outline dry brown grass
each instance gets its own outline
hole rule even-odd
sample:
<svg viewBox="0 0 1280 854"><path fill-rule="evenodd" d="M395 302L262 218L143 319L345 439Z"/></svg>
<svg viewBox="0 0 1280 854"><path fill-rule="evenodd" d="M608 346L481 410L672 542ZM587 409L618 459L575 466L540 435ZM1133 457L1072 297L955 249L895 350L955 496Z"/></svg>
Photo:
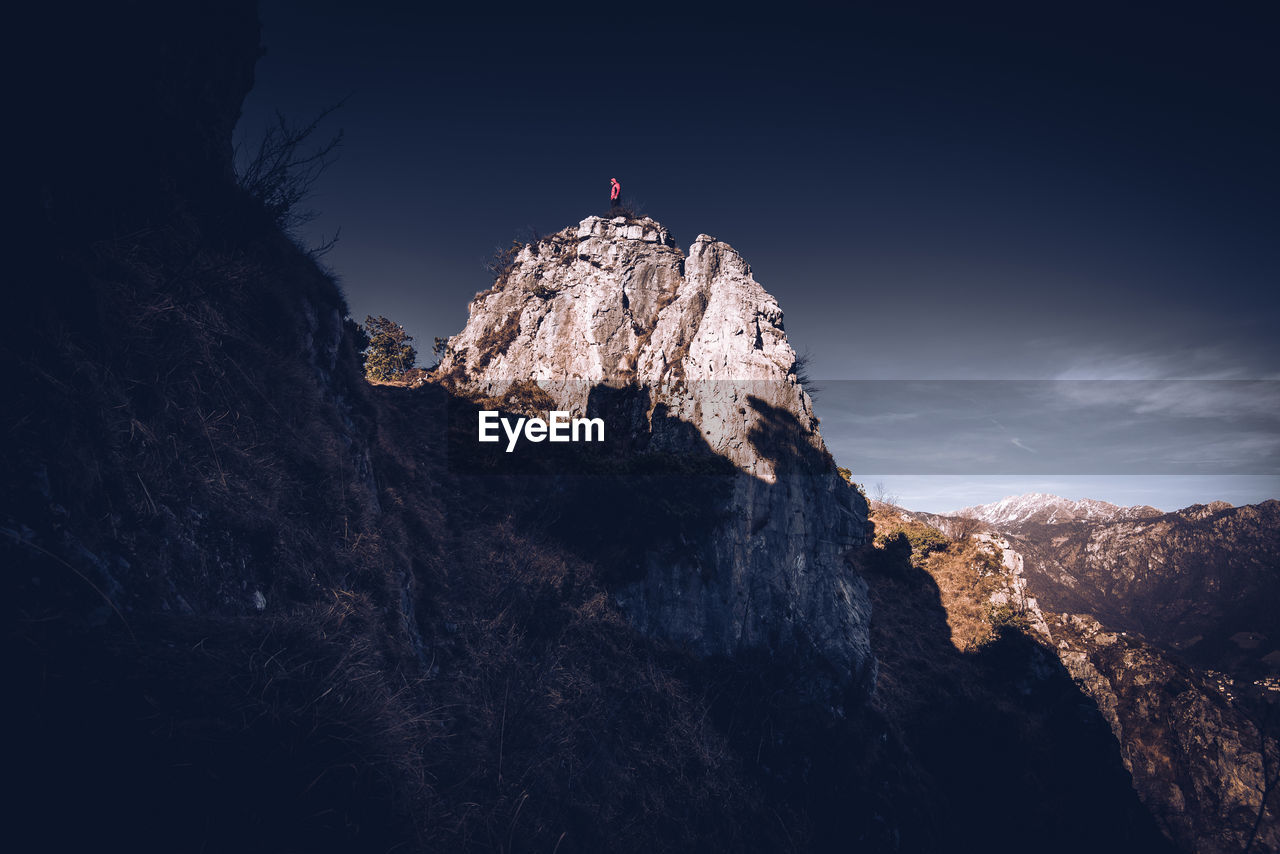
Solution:
<svg viewBox="0 0 1280 854"><path fill-rule="evenodd" d="M881 547L900 534L912 542L911 562L914 567L926 571L936 583L954 647L961 652L976 651L996 638L998 628L993 624L990 597L998 588L998 560L990 548L970 538L956 539L881 505L870 514L876 530L876 541Z"/></svg>
<svg viewBox="0 0 1280 854"><path fill-rule="evenodd" d="M946 610L952 643L962 652L975 651L994 640L996 635L991 619L990 595L998 588L995 579L989 572L983 573L984 561L976 542L969 540L950 549L932 554L922 566L937 583L943 606Z"/></svg>
<svg viewBox="0 0 1280 854"><path fill-rule="evenodd" d="M248 848L330 850L526 849L572 851L783 847L788 827L765 810L760 781L717 728L686 657L638 634L621 615L603 579L616 568L587 562L544 535L543 479L474 477L451 471L446 451L448 394L438 386L368 385L347 336L329 359L323 322L346 311L335 285L289 243L271 240L253 249L172 230L71 257L69 276L85 282L95 309L79 328L51 327L28 356L6 413L5 509L52 558L11 538L0 546L18 568L4 611L27 661L12 683L33 738L16 765L37 780L32 813L54 824L56 782L44 770L85 764L117 771L80 774L92 818L149 851L167 833L172 847ZM511 388L504 405L542 408L549 400L535 384ZM500 350L519 330L513 317L487 343ZM144 822L138 811L173 818Z"/></svg>

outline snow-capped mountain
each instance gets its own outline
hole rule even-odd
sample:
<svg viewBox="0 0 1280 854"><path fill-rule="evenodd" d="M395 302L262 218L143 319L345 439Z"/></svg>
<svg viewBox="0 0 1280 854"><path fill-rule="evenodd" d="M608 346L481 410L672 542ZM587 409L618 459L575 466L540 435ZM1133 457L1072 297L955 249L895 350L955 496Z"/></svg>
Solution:
<svg viewBox="0 0 1280 854"><path fill-rule="evenodd" d="M1093 499L1072 500L1051 494L1031 493L1006 497L996 502L968 507L951 514L972 516L990 525L1001 527L1014 526L1032 523L1058 523L1082 521L1105 522L1156 517L1164 512L1149 506L1124 507Z"/></svg>

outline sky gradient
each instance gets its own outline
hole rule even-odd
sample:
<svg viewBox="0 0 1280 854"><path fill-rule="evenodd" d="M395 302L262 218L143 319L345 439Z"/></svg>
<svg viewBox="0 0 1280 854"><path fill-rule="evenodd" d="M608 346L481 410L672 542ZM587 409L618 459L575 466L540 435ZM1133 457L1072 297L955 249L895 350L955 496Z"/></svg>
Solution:
<svg viewBox="0 0 1280 854"><path fill-rule="evenodd" d="M325 260L342 279L355 318L382 313L406 325L428 363L432 338L460 330L470 296L491 284L483 265L496 246L558 230L606 208L609 177L685 246L700 232L735 245L785 311L789 338L828 390L817 399L825 437L839 461L857 473L894 464L862 422L848 380L1280 379L1277 338L1280 114L1272 19L1219 9L1198 16L1157 6L1092 12L1076 4L1059 12L885 11L832 15L789 7L784 21L733 11L665 15L659 7L608 19L608 6L485 8L473 18L442 18L427 11L265 1L262 12L266 48L237 135L251 145L275 109L300 121L345 98L325 127L345 134L340 158L321 179L313 205L321 214L301 235L313 242L341 227L341 240ZM1127 503L1127 493L1164 509L1220 498L1240 503L1279 495L1269 423L1249 425L1259 442L1252 470L1247 444L1220 471L1135 472L1090 482L1090 497ZM1071 473L1055 463L1037 473L965 470L975 490L987 474L997 479L950 505L955 483L902 465L881 474L914 507L943 510L1046 487L1046 475ZM1100 459L1123 450L1114 438L1064 428L1056 445L1097 448ZM1233 412L1261 393L1274 413L1274 384L1240 385L1225 406ZM940 432L933 444L965 461L975 450ZM905 439L898 457L917 460L931 437ZM1206 422L1183 434L1184 444L1214 426ZM885 413L868 401L863 419Z"/></svg>

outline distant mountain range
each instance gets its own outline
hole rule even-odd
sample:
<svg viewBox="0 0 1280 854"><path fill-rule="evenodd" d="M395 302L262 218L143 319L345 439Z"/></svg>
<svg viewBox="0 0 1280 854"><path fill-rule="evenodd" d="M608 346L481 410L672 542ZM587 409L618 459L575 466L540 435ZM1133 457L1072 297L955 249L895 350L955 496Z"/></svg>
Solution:
<svg viewBox="0 0 1280 854"><path fill-rule="evenodd" d="M1193 663L1256 678L1271 668L1261 660L1275 653L1280 636L1280 502L1274 500L1235 508L1221 501L1148 517L1120 516L1104 519L998 525L1025 559L1028 582L1048 610L1090 614L1111 627L1139 633L1158 644L1181 651ZM1237 639L1246 635L1251 639L1243 645Z"/></svg>
<svg viewBox="0 0 1280 854"><path fill-rule="evenodd" d="M1007 497L995 502L967 507L950 515L974 517L990 525L1001 527L1035 523L1052 524L1068 522L1110 522L1120 520L1151 518L1163 515L1163 511L1146 505L1125 507L1093 499L1073 500L1050 494L1032 493Z"/></svg>
<svg viewBox="0 0 1280 854"><path fill-rule="evenodd" d="M1220 500L1167 513L1148 506L1125 507L1093 499L1073 500L1054 495L1033 492L967 508L948 515L910 513L917 520L950 531L957 517L968 516L1001 533L1024 560L1027 584L1047 612L1089 614L1113 629L1133 632L1201 667L1224 671L1249 681L1272 674L1280 661L1280 534L1280 501L1236 507Z"/></svg>

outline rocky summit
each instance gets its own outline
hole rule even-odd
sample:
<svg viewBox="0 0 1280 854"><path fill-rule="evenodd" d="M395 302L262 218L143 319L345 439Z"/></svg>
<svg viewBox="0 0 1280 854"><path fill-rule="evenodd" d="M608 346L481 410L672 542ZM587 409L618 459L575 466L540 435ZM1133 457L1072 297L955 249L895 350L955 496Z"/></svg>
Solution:
<svg viewBox="0 0 1280 854"><path fill-rule="evenodd" d="M609 402L632 446L650 453L707 453L731 462L736 472L721 521L708 536L678 552L646 555L643 576L616 594L631 619L648 633L684 643L701 654L726 655L747 649L819 658L843 683L871 684L874 670L868 639L870 612L865 583L845 567L842 555L867 541L867 502L840 477L822 439L776 300L754 278L749 264L727 243L701 233L683 253L664 226L654 220L592 217L511 253L493 288L475 296L466 327L449 341L436 375L461 393L500 397L514 385L535 380L561 410L595 415Z"/></svg>
<svg viewBox="0 0 1280 854"><path fill-rule="evenodd" d="M749 265L733 247L706 234L698 235L687 254L677 249L668 231L654 220L592 217L519 250L492 289L476 296L465 329L450 340L438 372L461 378L465 387L490 394L499 393L515 381L536 380L566 409L585 412L594 386L636 385L650 389L653 406L663 405L669 415L698 426L711 450L733 461L743 471L771 481L780 460L758 448L751 435L780 410L794 427L790 432L817 455L826 456L810 400L797 377L797 358L785 335L782 309L753 277Z"/></svg>

